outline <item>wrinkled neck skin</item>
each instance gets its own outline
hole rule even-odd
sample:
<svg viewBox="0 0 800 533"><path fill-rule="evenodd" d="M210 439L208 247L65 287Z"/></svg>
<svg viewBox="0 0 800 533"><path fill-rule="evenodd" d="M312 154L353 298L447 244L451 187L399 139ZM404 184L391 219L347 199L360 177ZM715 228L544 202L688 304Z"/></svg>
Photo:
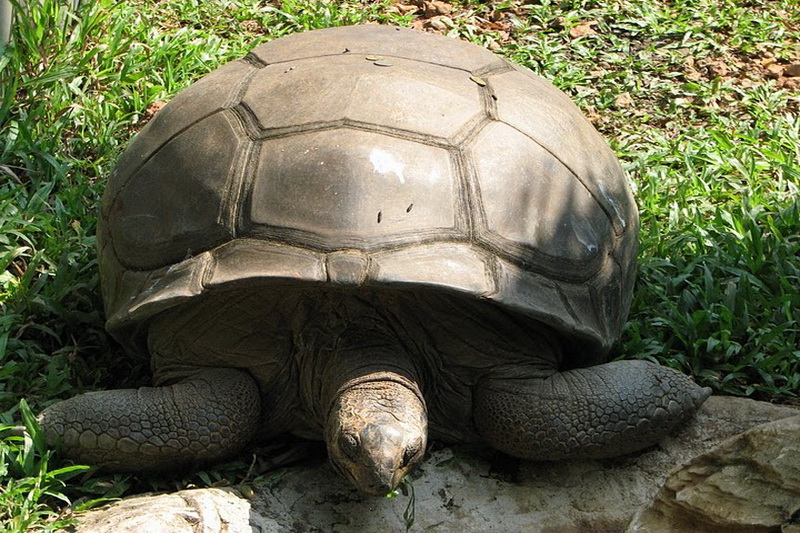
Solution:
<svg viewBox="0 0 800 533"><path fill-rule="evenodd" d="M417 370L401 344L388 335L369 327L354 326L337 340L335 349L324 359L323 380L319 381L320 406L329 406L323 422L325 439L333 466L361 492L372 495L383 496L394 490L403 479L423 458L427 439L427 411Z"/></svg>

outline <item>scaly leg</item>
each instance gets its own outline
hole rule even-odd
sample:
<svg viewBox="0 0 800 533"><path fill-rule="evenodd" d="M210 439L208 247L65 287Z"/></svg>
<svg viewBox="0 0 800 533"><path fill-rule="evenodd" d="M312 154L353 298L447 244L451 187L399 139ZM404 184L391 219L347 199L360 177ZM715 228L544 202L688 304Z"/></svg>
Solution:
<svg viewBox="0 0 800 533"><path fill-rule="evenodd" d="M63 401L44 410L38 417L49 445L60 445L65 456L77 462L93 464L117 471L171 470L201 462L223 459L239 451L253 436L257 428L260 412L260 397L257 385L246 371L227 368L200 369L190 378L169 386L92 392Z"/></svg>
<svg viewBox="0 0 800 533"><path fill-rule="evenodd" d="M552 460L568 458L600 458L622 455L649 447L671 432L694 413L711 393L710 389L699 387L686 376L673 370L646 361L617 361L601 365L558 373L543 379L485 379L476 389L474 413L477 428L493 447L516 457L538 460Z"/></svg>

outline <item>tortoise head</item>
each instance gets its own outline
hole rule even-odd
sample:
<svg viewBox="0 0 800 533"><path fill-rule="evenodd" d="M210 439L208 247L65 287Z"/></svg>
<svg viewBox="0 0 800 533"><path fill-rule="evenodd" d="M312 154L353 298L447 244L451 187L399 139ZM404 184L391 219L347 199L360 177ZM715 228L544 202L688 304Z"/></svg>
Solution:
<svg viewBox="0 0 800 533"><path fill-rule="evenodd" d="M380 379L376 381L362 382L344 389L334 401L326 423L325 434L329 455L336 470L352 482L357 489L366 494L384 496L396 488L406 475L420 463L425 453L427 437L427 410L421 395L403 382L390 379Z"/></svg>

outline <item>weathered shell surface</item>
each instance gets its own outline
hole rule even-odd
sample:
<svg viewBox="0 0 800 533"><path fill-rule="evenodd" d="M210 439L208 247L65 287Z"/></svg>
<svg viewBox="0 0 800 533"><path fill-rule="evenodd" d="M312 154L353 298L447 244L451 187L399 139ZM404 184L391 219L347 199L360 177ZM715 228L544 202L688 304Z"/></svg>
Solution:
<svg viewBox="0 0 800 533"><path fill-rule="evenodd" d="M257 47L246 58L224 65L179 94L136 136L120 160L105 194L99 234L101 270L109 330L126 346L140 352L144 325L153 314L236 283L315 284L445 290L485 299L553 326L592 360L599 360L617 339L630 303L639 219L623 173L610 148L570 100L551 84L473 44L399 28L369 25L313 31L282 38Z"/></svg>

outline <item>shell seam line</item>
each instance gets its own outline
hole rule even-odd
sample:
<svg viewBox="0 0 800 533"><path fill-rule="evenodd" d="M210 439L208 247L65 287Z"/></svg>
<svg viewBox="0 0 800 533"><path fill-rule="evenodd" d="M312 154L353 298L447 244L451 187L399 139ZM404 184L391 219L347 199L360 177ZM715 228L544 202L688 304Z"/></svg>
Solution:
<svg viewBox="0 0 800 533"><path fill-rule="evenodd" d="M464 148L456 147L450 151L451 159L455 172L458 177L457 183L458 187L455 210L457 214L456 227L463 227L470 243L476 243L476 237L485 227L485 214L480 196L480 190L477 184L477 174L469 153Z"/></svg>
<svg viewBox="0 0 800 533"><path fill-rule="evenodd" d="M465 150L468 148L462 148L478 136L483 129L490 123L496 121L491 115L490 111L483 105L481 115L476 115L454 134L452 138L452 147Z"/></svg>
<svg viewBox="0 0 800 533"><path fill-rule="evenodd" d="M252 111L243 102L232 108L245 124L245 128L252 141L263 141L288 137L313 132L338 129L342 128L376 133L395 138L412 141L424 145L448 149L452 148L457 145L446 138L427 135L404 129L384 126L354 120L346 118L336 120L312 122L296 125L273 128L262 128L255 119Z"/></svg>
<svg viewBox="0 0 800 533"><path fill-rule="evenodd" d="M137 173L152 159L164 149L164 147L185 132L198 124L216 114L224 112L226 108L218 108L198 118L197 120L193 121L170 136L163 142L135 167L133 171L129 172L123 184L121 184L115 197L119 196L126 187L127 189L131 177Z"/></svg>
<svg viewBox="0 0 800 533"><path fill-rule="evenodd" d="M214 252L220 246L218 246L210 250L203 252L204 257L200 262L195 274L195 279L192 280L192 285L198 284L201 293L208 289L209 285L214 273L217 261Z"/></svg>
<svg viewBox="0 0 800 533"><path fill-rule="evenodd" d="M128 179L120 186L118 195L129 185L130 177L134 175L163 149L167 145L186 131L203 121L218 113L221 113L230 108L236 105L233 96L229 96L220 106L207 113L202 115L182 128L177 131L166 139L142 161L128 175ZM241 98L243 92L246 88L247 83L257 70L253 70L244 77L237 89L231 93L235 94L237 98Z"/></svg>
<svg viewBox="0 0 800 533"><path fill-rule="evenodd" d="M505 238L490 230L487 229L476 236L475 243L508 263L551 279L571 283L583 283L595 277L602 268L602 262L597 260L598 266L586 275L579 274L575 275L575 266L571 267L568 272L574 274L570 276L565 274L566 268L563 263L582 263L574 261L565 262L558 257L543 252L533 247L525 246ZM548 268L539 267L545 260L550 263L556 263L556 266ZM526 253L532 258L532 262L520 257ZM558 262L562 263L562 267L558 268Z"/></svg>
<svg viewBox="0 0 800 533"><path fill-rule="evenodd" d="M415 58L402 55L385 54L378 51L370 52L354 52L351 50L344 52L330 53L271 62L262 60L251 50L243 59L250 57L247 62L255 62L260 65L267 66L280 65L300 61L314 60L319 58L340 57L364 57L363 61L370 62L365 58L373 56L383 59L400 59L415 63L420 63L462 72L469 74L476 72L481 72L492 69L492 63L487 64L474 70L429 60L422 60Z"/></svg>
<svg viewBox="0 0 800 533"><path fill-rule="evenodd" d="M576 324L580 324L581 321L574 310L567 297L564 293L559 283L553 283L553 287L554 287L559 297L561 302L565 309L572 318Z"/></svg>
<svg viewBox="0 0 800 533"><path fill-rule="evenodd" d="M280 244L317 254L326 255L340 253L362 253L371 260L373 255L389 252L396 252L421 246L440 245L462 245L473 246L467 238L458 238L458 235L453 235L446 239L431 239L422 241L406 242L397 243L390 246L381 246L373 248L361 248L350 246L331 248L318 247L308 243L299 244L290 240L278 238L273 239L269 244ZM208 276L207 271L213 271L213 266L216 262L216 255L219 249L238 241L247 241L266 242L261 239L250 237L239 237L216 246L198 255L209 254L208 258L202 260L203 265L201 268L204 287ZM169 265L152 271L160 270L175 265Z"/></svg>
<svg viewBox="0 0 800 533"><path fill-rule="evenodd" d="M251 182L250 176L254 173L254 169L257 165L256 158L259 152L255 143L250 139L242 141L237 153L236 161L231 166L232 170L222 206L220 211L219 222L227 228L232 238L236 238L239 233L239 219L241 215L242 203L247 184Z"/></svg>
<svg viewBox="0 0 800 533"><path fill-rule="evenodd" d="M491 290L484 295L490 297L499 293L500 287L500 269L498 266L498 259L496 255L490 254L484 254L484 262L485 274L491 284Z"/></svg>
<svg viewBox="0 0 800 533"><path fill-rule="evenodd" d="M509 72L515 71L514 66L504 59L500 59L473 71L472 72L473 76L489 78L488 77Z"/></svg>
<svg viewBox="0 0 800 533"><path fill-rule="evenodd" d="M593 199L604 213L606 216L612 228L614 234L616 235L614 220L612 214L605 204L601 201L595 193L577 173L555 153L549 149L532 136L521 130L517 127L504 121L500 121L531 140L558 161L563 167L569 171L572 175L582 186ZM622 234L626 231L623 229Z"/></svg>
<svg viewBox="0 0 800 533"><path fill-rule="evenodd" d="M231 91L229 98L225 101L224 108L230 108L235 106L240 102L241 102L249 87L251 81L259 71L257 67L251 64L250 62L241 60L244 63L248 64L252 67L249 72L247 72L237 84L235 90Z"/></svg>
<svg viewBox="0 0 800 533"><path fill-rule="evenodd" d="M244 62L248 63L257 69L261 69L269 65L262 60L251 50L243 58L239 59Z"/></svg>
<svg viewBox="0 0 800 533"><path fill-rule="evenodd" d="M387 246L383 243L374 246L367 242L358 243L354 242L345 242L335 246L326 246L323 238L312 232L295 228L277 227L272 226L259 233L251 231L249 235L241 235L236 238L287 244L294 247L299 247L322 253L351 250L359 250L365 253L372 253L409 247L446 242L459 243L472 243L469 237L460 229L456 227L441 227L431 228L422 232L415 230L408 230L393 234L392 237L398 239L395 244ZM438 238L444 234L446 238Z"/></svg>

